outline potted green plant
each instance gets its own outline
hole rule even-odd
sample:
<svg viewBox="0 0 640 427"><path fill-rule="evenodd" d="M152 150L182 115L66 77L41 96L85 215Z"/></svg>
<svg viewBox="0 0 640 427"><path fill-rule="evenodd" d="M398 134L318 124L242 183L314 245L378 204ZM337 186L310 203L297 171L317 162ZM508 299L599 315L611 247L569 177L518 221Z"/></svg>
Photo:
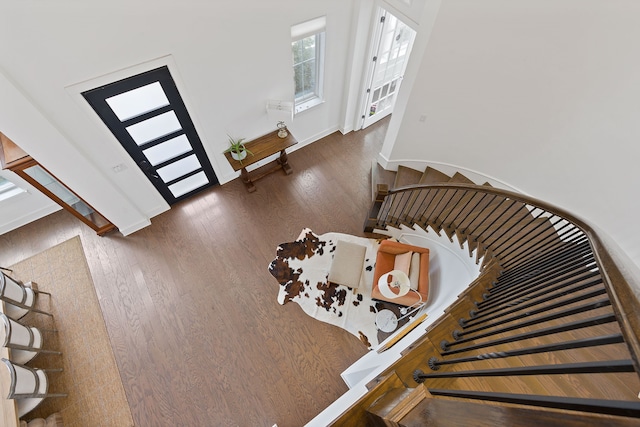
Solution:
<svg viewBox="0 0 640 427"><path fill-rule="evenodd" d="M234 138L229 135L229 140L230 146L223 152L229 152L232 158L239 161L241 165L243 160L249 154L253 155L253 153L245 147L244 142L245 138Z"/></svg>

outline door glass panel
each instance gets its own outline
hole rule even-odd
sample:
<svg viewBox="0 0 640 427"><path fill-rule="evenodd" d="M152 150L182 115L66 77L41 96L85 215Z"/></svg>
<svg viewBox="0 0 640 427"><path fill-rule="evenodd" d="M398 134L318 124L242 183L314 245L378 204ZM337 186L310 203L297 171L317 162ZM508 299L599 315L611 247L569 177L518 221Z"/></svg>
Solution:
<svg viewBox="0 0 640 427"><path fill-rule="evenodd" d="M393 81L392 80L391 85L389 91L389 93L393 93L395 91L396 85L398 81L397 79Z"/></svg>
<svg viewBox="0 0 640 427"><path fill-rule="evenodd" d="M394 94L392 94L386 98L387 100L388 105L392 105L394 100Z"/></svg>
<svg viewBox="0 0 640 427"><path fill-rule="evenodd" d="M192 150L191 144L185 134L179 136L144 150L143 153L147 158L150 164L154 166L186 153Z"/></svg>
<svg viewBox="0 0 640 427"><path fill-rule="evenodd" d="M380 88L377 88L374 92L374 93L373 97L372 102L376 103L379 98L380 94Z"/></svg>
<svg viewBox="0 0 640 427"><path fill-rule="evenodd" d="M121 122L141 115L165 106L169 105L169 101L159 82L157 82L105 99L105 100Z"/></svg>
<svg viewBox="0 0 640 427"><path fill-rule="evenodd" d="M157 172L160 176L164 182L169 182L202 167L196 155L193 154L185 158L158 169L157 168Z"/></svg>
<svg viewBox="0 0 640 427"><path fill-rule="evenodd" d="M130 126L126 127L126 129L138 146L139 146L181 129L181 126L177 117L174 111L168 111L168 112L158 115Z"/></svg>
<svg viewBox="0 0 640 427"><path fill-rule="evenodd" d="M387 95L388 87L389 89L389 84L385 84L387 85L384 85L382 89L381 98L385 97Z"/></svg>
<svg viewBox="0 0 640 427"><path fill-rule="evenodd" d="M409 43L403 43L400 47L400 49L399 56L402 57L406 55L408 51L408 49Z"/></svg>
<svg viewBox="0 0 640 427"><path fill-rule="evenodd" d="M169 189L176 198L181 196L200 187L207 185L209 182L204 172L199 172L180 181L169 186L168 187Z"/></svg>

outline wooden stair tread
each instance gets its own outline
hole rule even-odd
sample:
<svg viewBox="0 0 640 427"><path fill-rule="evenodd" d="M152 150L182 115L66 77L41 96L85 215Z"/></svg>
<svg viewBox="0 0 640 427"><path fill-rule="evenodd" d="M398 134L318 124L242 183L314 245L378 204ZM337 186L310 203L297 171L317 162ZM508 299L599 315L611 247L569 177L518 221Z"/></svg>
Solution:
<svg viewBox="0 0 640 427"><path fill-rule="evenodd" d="M395 388L388 391L378 399L369 407L368 411L381 417L385 416L398 405L408 396L409 396L414 389L404 388Z"/></svg>
<svg viewBox="0 0 640 427"><path fill-rule="evenodd" d="M378 418L384 423L383 425L389 425L389 422L394 423L398 422L408 414L421 402L426 398L428 393L424 387L420 385L415 388L395 389L391 390L386 394L377 400L367 411Z"/></svg>
<svg viewBox="0 0 640 427"><path fill-rule="evenodd" d="M478 402L468 401L461 399L444 399L428 398L417 404L415 408L401 420L404 427L415 427L427 425L438 427L446 427L466 425L474 425L480 427L487 427L501 425L524 427L536 427L542 425L549 427L573 427L589 425L605 425L613 427L633 426L637 424L637 420L607 415L565 412L559 410L512 406L503 404L486 405Z"/></svg>
<svg viewBox="0 0 640 427"><path fill-rule="evenodd" d="M396 174L395 182L393 188L397 188L409 185L418 184L423 173L411 168L400 165Z"/></svg>
<svg viewBox="0 0 640 427"><path fill-rule="evenodd" d="M462 174L458 172L456 172L451 178L448 182L454 183L475 184L474 182Z"/></svg>
<svg viewBox="0 0 640 427"><path fill-rule="evenodd" d="M451 177L431 167L427 167L423 173L419 181L419 184L428 184L441 183L448 182L451 178Z"/></svg>
<svg viewBox="0 0 640 427"><path fill-rule="evenodd" d="M397 389L406 389L406 385L398 376L395 372L391 371L374 385L370 387L368 392L341 415L341 417L333 421L329 426L336 427L347 427L357 425L369 425L370 419L367 415L367 409L371 407L376 401L392 390Z"/></svg>

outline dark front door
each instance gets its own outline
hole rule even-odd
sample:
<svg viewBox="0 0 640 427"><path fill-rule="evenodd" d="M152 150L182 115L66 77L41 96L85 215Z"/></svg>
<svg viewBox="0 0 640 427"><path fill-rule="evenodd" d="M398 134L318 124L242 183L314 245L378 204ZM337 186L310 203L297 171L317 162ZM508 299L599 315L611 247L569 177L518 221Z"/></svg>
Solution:
<svg viewBox="0 0 640 427"><path fill-rule="evenodd" d="M170 205L213 185L218 184L218 180L209 161L195 128L168 68L166 66L81 93L155 187Z"/></svg>

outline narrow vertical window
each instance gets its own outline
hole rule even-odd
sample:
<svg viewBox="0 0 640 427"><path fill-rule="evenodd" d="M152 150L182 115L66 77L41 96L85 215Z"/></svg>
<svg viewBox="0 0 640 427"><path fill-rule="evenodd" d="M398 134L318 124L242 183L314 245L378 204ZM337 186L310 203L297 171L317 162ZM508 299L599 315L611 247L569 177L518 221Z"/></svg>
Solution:
<svg viewBox="0 0 640 427"><path fill-rule="evenodd" d="M324 45L326 17L320 17L291 27L293 65L295 92L294 101L296 113L322 103L322 96L324 60Z"/></svg>

